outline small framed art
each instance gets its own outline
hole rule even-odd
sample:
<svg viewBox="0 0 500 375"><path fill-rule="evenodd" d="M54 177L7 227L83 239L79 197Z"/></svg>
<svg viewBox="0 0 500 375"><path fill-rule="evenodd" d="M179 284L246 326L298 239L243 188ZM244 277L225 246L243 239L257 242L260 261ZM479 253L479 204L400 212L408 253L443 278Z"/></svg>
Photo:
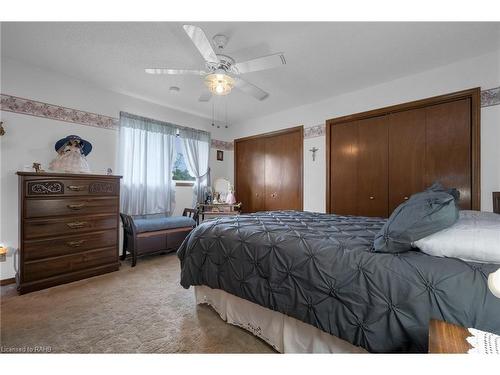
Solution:
<svg viewBox="0 0 500 375"><path fill-rule="evenodd" d="M221 150L217 150L217 160L219 161L223 161L223 151Z"/></svg>

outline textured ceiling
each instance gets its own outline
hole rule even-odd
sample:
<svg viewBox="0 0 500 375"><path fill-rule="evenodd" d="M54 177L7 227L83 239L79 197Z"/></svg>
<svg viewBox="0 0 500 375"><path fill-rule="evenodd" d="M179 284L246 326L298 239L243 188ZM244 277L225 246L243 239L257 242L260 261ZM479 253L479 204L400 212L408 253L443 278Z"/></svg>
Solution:
<svg viewBox="0 0 500 375"><path fill-rule="evenodd" d="M500 23L241 23L214 22L195 24L203 28L209 37L222 32L230 38L225 53L240 61L276 52L285 52L287 65L277 69L246 74L245 79L269 92L269 98L260 102L235 90L227 98L227 110L229 122L233 123L324 99L347 91L351 91L489 52L500 48ZM2 55L71 76L100 87L211 118L212 104L198 102L198 97L204 89L202 77L192 76L152 76L144 73L143 67L160 66L175 68L204 69L204 62L179 23L2 23ZM180 93L172 94L168 89L172 85L181 87ZM225 104L218 100L219 111Z"/></svg>

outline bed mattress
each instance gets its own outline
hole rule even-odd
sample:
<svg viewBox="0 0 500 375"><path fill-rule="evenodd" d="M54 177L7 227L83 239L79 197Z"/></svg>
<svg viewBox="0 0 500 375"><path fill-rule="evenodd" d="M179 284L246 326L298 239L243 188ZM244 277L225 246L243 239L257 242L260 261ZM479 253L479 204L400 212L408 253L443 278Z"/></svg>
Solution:
<svg viewBox="0 0 500 375"><path fill-rule="evenodd" d="M433 318L500 334L500 299L495 298L487 289L487 275L499 268L495 265L465 262L458 259L433 257L417 251L395 254L372 253L373 239L386 220L378 218L354 217L295 211L274 211L218 219L203 223L190 233L177 252L181 262L181 285L186 288L196 285L206 285L295 318L371 352L427 352L428 322Z"/></svg>

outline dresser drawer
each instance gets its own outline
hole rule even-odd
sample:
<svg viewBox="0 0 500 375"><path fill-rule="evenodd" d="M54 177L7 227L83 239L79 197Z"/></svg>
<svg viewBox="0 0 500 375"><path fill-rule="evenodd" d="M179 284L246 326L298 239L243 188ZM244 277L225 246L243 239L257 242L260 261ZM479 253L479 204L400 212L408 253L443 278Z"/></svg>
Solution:
<svg viewBox="0 0 500 375"><path fill-rule="evenodd" d="M75 234L116 228L118 224L117 214L111 215L87 216L68 216L60 218L49 219L45 218L41 219L29 219L24 221L24 239L27 240L35 239L45 237L50 237Z"/></svg>
<svg viewBox="0 0 500 375"><path fill-rule="evenodd" d="M117 196L119 193L119 181L116 180L96 179L91 180L83 178L64 178L60 179L37 179L25 181L25 193L26 197L62 196L67 196L90 195L97 196L101 195L108 196Z"/></svg>
<svg viewBox="0 0 500 375"><path fill-rule="evenodd" d="M40 259L57 256L66 255L99 248L117 246L117 233L113 230L109 231L92 233L41 240L29 241L25 241L23 251L25 261Z"/></svg>
<svg viewBox="0 0 500 375"><path fill-rule="evenodd" d="M112 213L117 214L118 210L118 198L71 198L49 199L27 199L25 203L25 218L30 218L54 216L65 215L82 215L91 214Z"/></svg>
<svg viewBox="0 0 500 375"><path fill-rule="evenodd" d="M37 280L94 267L101 265L118 262L117 257L118 256L116 248L105 248L64 256L50 258L42 260L26 261L23 268L24 280L26 282Z"/></svg>

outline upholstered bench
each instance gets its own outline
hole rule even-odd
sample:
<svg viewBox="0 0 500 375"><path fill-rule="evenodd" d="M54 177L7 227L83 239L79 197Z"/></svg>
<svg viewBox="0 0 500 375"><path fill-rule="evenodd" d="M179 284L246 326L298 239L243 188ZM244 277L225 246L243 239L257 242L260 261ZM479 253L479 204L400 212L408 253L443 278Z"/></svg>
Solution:
<svg viewBox="0 0 500 375"><path fill-rule="evenodd" d="M196 219L197 211L190 209L185 209L182 216L167 216L163 214L145 215L133 215L120 214L123 224L124 229L123 250L121 259L125 260L128 252L131 255L133 268L136 264L138 256L176 251L190 231L196 226Z"/></svg>

